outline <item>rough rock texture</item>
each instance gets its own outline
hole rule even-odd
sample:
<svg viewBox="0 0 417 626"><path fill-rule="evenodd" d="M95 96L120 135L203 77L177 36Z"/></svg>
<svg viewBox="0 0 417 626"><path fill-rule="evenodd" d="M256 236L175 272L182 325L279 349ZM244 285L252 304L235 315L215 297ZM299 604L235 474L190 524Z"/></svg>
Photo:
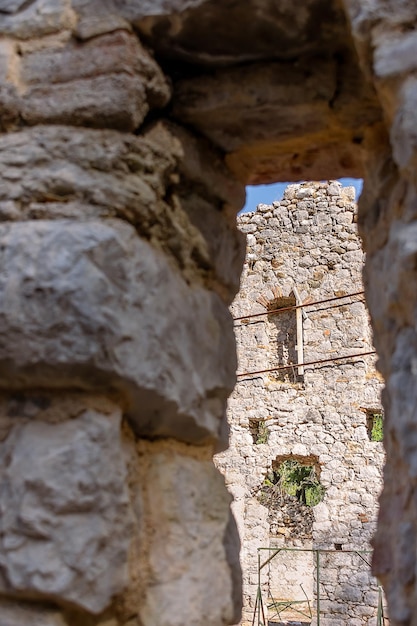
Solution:
<svg viewBox="0 0 417 626"><path fill-rule="evenodd" d="M382 443L370 440L367 424L367 411L381 411L382 380L376 373L374 355L305 367L303 375L298 374L296 366L288 370L249 374L253 372L298 362L295 346L297 342L295 310L235 321L239 364L238 372L250 372L245 376L240 376L229 403L228 413L231 430L230 449L215 458L232 493L242 542L242 565L244 577L244 625L252 623L257 592L258 548L319 548L327 550L370 550L370 540L374 532L384 459ZM364 257L357 231L357 211L353 188L342 188L339 182L289 185L282 200L269 205L260 204L256 211L241 215L238 220L240 229L248 236L247 254L240 291L232 306L233 317L255 314L290 305L294 285L302 302L306 302L303 324L304 363L371 351L372 342L367 312L361 295L316 305L314 302L359 292L363 289L361 277ZM341 626L348 622L360 626L376 620L378 595L375 581L359 556L339 553L323 555L320 574L321 593L320 623ZM262 571L262 589L266 605L269 591L275 598L305 600L304 591L316 610L315 565L313 553L282 552L272 561L267 576ZM268 474L284 460L293 458L315 466L325 493L323 501L311 508L302 505L293 498L280 497L275 507L273 500L259 500ZM260 559L266 560L268 554L263 552Z"/></svg>
<svg viewBox="0 0 417 626"><path fill-rule="evenodd" d="M132 424L138 433L154 436L177 436L186 441L203 442L219 438L226 397L233 387L235 365L232 336L228 346L220 330L230 324L228 311L218 296L198 287L190 289L161 254L135 235L133 228L118 220L76 222L72 220L38 221L31 224L27 222L0 225L0 262L9 268L0 281L0 313L2 321L0 345L1 387L19 389L29 386L64 388L70 386L85 389L123 392ZM191 319L200 319L194 335ZM31 240L31 247L24 247L28 236ZM48 312L46 318L42 313L46 305ZM201 349L206 356L200 360Z"/></svg>
<svg viewBox="0 0 417 626"><path fill-rule="evenodd" d="M140 452L133 439L140 434L165 438L149 449L150 457L164 444L174 449L178 440L193 442L190 449L199 463L205 463L214 445L224 446L226 423L221 419L231 379L233 333L225 308L237 292L244 248L233 217L243 203L243 184L364 173L366 180L359 218L367 252L366 286L381 369L387 381L387 471L376 544L375 568L387 587L393 623L404 626L416 624L415 551L411 550L417 531L414 491L415 302L416 86L414 57L416 13L414 0L309 0L301 4L283 0L224 0L27 0L0 1L0 216L6 248L2 250L2 285L9 287L1 304L0 331L4 340L3 391L57 396L92 390L115 404L122 415L120 430L124 443L130 442L128 469L129 500L139 520ZM79 582L60 592L51 590L36 598L32 589L24 593L25 610L59 623L55 608L59 605L63 621L82 626L140 626L139 606L155 583L146 554L159 521L154 513L143 530L136 521L128 538L128 577L113 588L122 590L101 614L68 600ZM187 595L177 620L188 621L211 571L223 571L217 612L210 615L213 626L237 620L236 571L225 563L237 563L229 540L192 573L197 596ZM133 390L155 388L160 409L158 431L151 431L148 407L141 394L133 412ZM118 237L126 276L115 272L114 239ZM218 516L214 533L224 541L228 516ZM46 231L62 239L62 249L55 239L48 257ZM222 483L210 483L220 499L226 497ZM157 622L158 607L153 604L145 619ZM71 421L70 409L63 400L59 414ZM94 247L101 240L101 254L88 253L88 241ZM19 608L8 604L8 615L16 622ZM50 275L59 291L44 291ZM81 367L83 348L78 345L85 340L88 358ZM137 428L135 436L129 431L125 417ZM38 541L39 561L48 561ZM123 351L118 343L127 327ZM19 249L8 247L14 237ZM138 250L147 256L137 261Z"/></svg>
<svg viewBox="0 0 417 626"><path fill-rule="evenodd" d="M161 113L171 99L172 82L137 36L123 11L104 3L40 0L33 2L0 3L0 162L0 218L2 266L0 304L0 364L2 392L0 486L0 593L2 600L0 623L96 626L183 623L186 615L195 624L225 624L238 621L241 606L237 532L230 518L230 497L210 458L214 449L227 445L226 401L235 381L234 337L228 307L238 288L245 239L235 226L235 214L244 201L244 187L229 170L221 150ZM213 567L219 583L210 596L206 593ZM161 444L144 444L143 437L164 439ZM205 594L207 606L203 617L200 600ZM175 440L194 444L179 449ZM189 557L191 566L177 579ZM176 472L183 474L183 482L176 484ZM204 491L204 499L196 490L196 482Z"/></svg>
<svg viewBox="0 0 417 626"><path fill-rule="evenodd" d="M372 79L384 111L386 130L369 134L369 153L363 198L360 205L362 231L368 255L365 270L365 282L375 337L375 344L380 356L379 365L386 380L384 402L387 412L387 463L384 474L384 489L381 499L378 531L375 540L374 571L383 581L388 597L391 621L395 624L415 624L417 600L415 572L416 568L415 540L417 533L415 498L415 444L413 434L415 430L415 356L416 334L415 327L416 293L415 252L416 248L415 217L415 201L417 190L416 167L416 98L415 65L410 59L416 23L416 8L413 2L396 3L387 0L362 4L345 1L363 71Z"/></svg>
<svg viewBox="0 0 417 626"><path fill-rule="evenodd" d="M0 159L3 173L0 189L0 218L5 221L70 218L75 219L117 217L132 224L141 236L163 250L180 269L186 280L200 282L216 290L228 304L238 289L239 281L238 273L244 256L243 237L234 226L232 217L243 201L243 190L212 148L176 126L158 123L138 137L111 131L45 126L5 135L0 138Z"/></svg>
<svg viewBox="0 0 417 626"><path fill-rule="evenodd" d="M168 102L170 93L169 87L159 68L143 48L133 34L121 30L81 42L66 38L60 38L52 45L39 47L3 41L1 54L4 76L3 89L7 97L5 104L12 108L16 124L19 117L28 124L49 123L59 123L129 130L134 130L143 120L151 107L162 107Z"/></svg>
<svg viewBox="0 0 417 626"><path fill-rule="evenodd" d="M151 524L158 520L147 548L149 552L149 575L152 583L147 590L139 612L144 626L181 626L184 621L183 607L187 605L187 621L197 626L233 623L239 619L240 587L235 608L229 599L236 596L233 589L239 569L239 563L229 565L225 558L226 553L225 536L228 531L230 496L225 492L223 478L214 467L210 458L203 460L188 453L161 447L145 459L145 470L146 488L144 498L146 513ZM210 569L204 566L211 562Z"/></svg>
<svg viewBox="0 0 417 626"><path fill-rule="evenodd" d="M298 180L300 176L317 179L322 171L328 171L330 176L348 175L361 177L363 173L361 162L362 150L361 146L364 129L378 121L380 113L373 94L363 83L357 68L346 66L334 59L319 59L312 65L310 59L295 65L279 61L218 70L202 77L180 80L175 85L175 97L174 115L197 129L228 153L227 162L236 174L251 183L275 181L277 170L284 181ZM360 93L361 109L352 108L351 90ZM289 155L289 145L293 146L293 153Z"/></svg>
<svg viewBox="0 0 417 626"><path fill-rule="evenodd" d="M25 400L17 398L3 399L0 424L2 439L0 446L1 471L0 476L1 508L0 589L2 593L48 598L71 603L95 613L101 612L110 602L112 598L126 586L128 553L133 517L130 508L126 480L126 471L120 436L120 410L110 405L107 413L82 406L74 407L74 419L65 419L57 414L60 409L45 397L36 397Z"/></svg>
<svg viewBox="0 0 417 626"><path fill-rule="evenodd" d="M359 68L343 10L339 2L310 0L295 8L291 2L250 0L243 5L229 0L220 4L214 0L185 5L182 13L171 14L171 2L164 6L165 11L141 14L131 10L135 25L169 68L173 58L178 60L174 78L174 117L185 121L227 152L227 161L242 180L253 182L273 182L278 176L283 180L334 178L345 175L362 176L363 142L365 130L381 120L381 110L372 86L365 82ZM197 63L201 71L194 71Z"/></svg>

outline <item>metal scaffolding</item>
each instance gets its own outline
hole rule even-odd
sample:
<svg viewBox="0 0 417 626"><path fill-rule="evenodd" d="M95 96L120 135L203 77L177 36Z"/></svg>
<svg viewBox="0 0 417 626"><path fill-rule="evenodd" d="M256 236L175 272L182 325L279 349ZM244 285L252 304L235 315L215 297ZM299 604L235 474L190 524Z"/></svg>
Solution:
<svg viewBox="0 0 417 626"><path fill-rule="evenodd" d="M316 618L314 625L320 626L321 608L321 557L325 555L338 554L336 555L349 554L358 556L367 566L370 570L371 566L366 556L372 554L371 550L342 550L272 547L259 547L258 552L258 579L257 592L252 622L252 626L269 626L282 623L286 612L290 611L297 616L299 622L303 618L310 623ZM267 585L267 599L263 598L261 575L263 570L282 552L306 552L314 554L315 582L315 594L313 598L309 598L301 583L299 583L306 600L300 600L288 598L276 598L271 594L269 581ZM378 602L376 620L376 626L388 626L389 622L385 613L383 589L377 580ZM272 552L262 563L261 556L264 551Z"/></svg>

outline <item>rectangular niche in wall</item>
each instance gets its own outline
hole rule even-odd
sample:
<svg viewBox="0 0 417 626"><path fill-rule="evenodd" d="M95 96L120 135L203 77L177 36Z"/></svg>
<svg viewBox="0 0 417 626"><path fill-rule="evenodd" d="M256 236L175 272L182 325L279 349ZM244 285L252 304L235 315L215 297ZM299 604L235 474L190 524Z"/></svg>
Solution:
<svg viewBox="0 0 417 626"><path fill-rule="evenodd" d="M269 430L266 424L265 419L249 419L249 430L251 434L252 438L254 444L258 445L260 444L264 444L268 442L269 434Z"/></svg>
<svg viewBox="0 0 417 626"><path fill-rule="evenodd" d="M384 416L382 408L368 408L364 410L366 413L367 429L368 435L370 440L376 442L382 442L383 440Z"/></svg>
<svg viewBox="0 0 417 626"><path fill-rule="evenodd" d="M297 347L297 326L296 301L295 295L277 297L268 302L267 331L269 340L270 350L271 367L283 367L271 374L274 379L285 382L292 383L302 382L303 376L299 374Z"/></svg>

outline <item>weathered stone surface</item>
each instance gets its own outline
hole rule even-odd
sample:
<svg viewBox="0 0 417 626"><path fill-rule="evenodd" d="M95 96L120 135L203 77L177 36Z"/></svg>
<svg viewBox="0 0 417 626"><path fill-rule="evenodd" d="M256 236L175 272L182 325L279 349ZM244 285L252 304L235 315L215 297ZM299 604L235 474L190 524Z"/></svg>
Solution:
<svg viewBox="0 0 417 626"><path fill-rule="evenodd" d="M346 39L346 18L339 4L333 1L324 3L319 0L307 0L300 6L284 0L277 4L274 0L248 0L244 4L226 0L220 4L215 0L168 1L146 2L136 0L124 3L120 10L148 39L160 55L202 65L237 64L259 59L293 59L310 54L325 55L328 51L340 46Z"/></svg>
<svg viewBox="0 0 417 626"><path fill-rule="evenodd" d="M24 121L29 124L56 123L133 130L142 122L150 108L164 106L169 100L170 90L167 82L159 68L134 35L123 29L112 33L102 35L81 43L71 39L66 42L58 41L53 45L38 49L20 48L21 57L10 56L8 73L3 75L2 89L14 90L16 107Z"/></svg>
<svg viewBox="0 0 417 626"><path fill-rule="evenodd" d="M412 71L417 68L417 34L414 30L408 33L401 32L393 32L391 37L387 37L386 32L382 32L380 37L374 35L375 52L374 67L375 75L379 78L386 78Z"/></svg>
<svg viewBox="0 0 417 626"><path fill-rule="evenodd" d="M134 75L143 77L143 87L151 106L164 106L168 102L170 95L169 85L161 70L135 36L122 29L109 34L97 35L93 39L81 44L75 41L71 41L64 47L54 49L48 48L33 52L25 55L22 62L21 79L25 85L29 88L43 84L45 88L57 83L66 83L76 80L85 79L100 75Z"/></svg>
<svg viewBox="0 0 417 626"><path fill-rule="evenodd" d="M320 179L344 176L363 176L363 139L365 130L381 118L380 108L372 88L363 80L349 34L344 13L337 2L322 3L312 0L295 9L291 3L253 0L242 5L229 1L221 3L210 0L191 6L185 4L173 16L170 3L160 15L158 6L151 15L146 7L141 15L134 3L128 15L170 71L173 58L178 60L174 75L174 115L182 122L186 122L228 152L228 165L242 179L253 184L273 182L279 178L284 181L296 181L303 178ZM188 64L200 66L199 72L191 71Z"/></svg>
<svg viewBox="0 0 417 626"><path fill-rule="evenodd" d="M71 5L71 0L31 0L19 3L19 8L15 2L12 6L15 10L14 12L0 13L0 33L4 35L11 35L20 39L26 40L32 38L45 36L57 33L64 30L70 30L76 25L77 17ZM7 6L11 4L6 0Z"/></svg>
<svg viewBox="0 0 417 626"><path fill-rule="evenodd" d="M217 291L228 304L238 290L238 277L244 254L244 241L236 226L234 214L244 202L244 187L235 180L216 152L178 127L157 124L138 137L106 130L75 129L68 127L40 127L0 137L0 161L2 169L2 180L0 184L0 215L2 220L11 220L110 217L116 216L133 224L138 232L169 254L189 281L196 280Z"/></svg>
<svg viewBox="0 0 417 626"><path fill-rule="evenodd" d="M417 113L417 76L410 76L405 80L398 94L397 108L395 112L392 126L390 136L393 146L393 156L400 170L407 172L415 186L417 181L415 179L415 169L417 161L417 131L416 127Z"/></svg>
<svg viewBox="0 0 417 626"><path fill-rule="evenodd" d="M47 123L70 124L101 127L119 128L123 130L132 130L140 124L148 111L144 91L140 83L136 83L128 76L115 76L106 77L97 77L87 80L79 80L54 86L45 85L30 90L28 97L24 99L20 107L23 119L29 124Z"/></svg>
<svg viewBox="0 0 417 626"><path fill-rule="evenodd" d="M416 562L414 545L417 532L415 500L412 494L415 489L415 444L413 434L415 427L415 356L416 336L414 323L416 306L415 246L416 150L416 92L412 56L416 18L415 3L404 0L397 3L387 0L374 0L359 6L356 2L345 0L352 25L352 29L363 70L374 83L383 108L387 132L371 133L367 143L369 153L363 198L360 205L360 222L368 253L365 268L365 282L377 349L380 357L379 366L386 379L384 398L388 436L386 440L387 457L377 533L374 542L374 572L382 580L388 598L390 619L394 625L415 624L417 600L415 581Z"/></svg>
<svg viewBox="0 0 417 626"><path fill-rule="evenodd" d="M149 451L145 459L146 466L144 487L145 491L144 500L147 513L157 523L149 540L149 574L152 584L147 587L144 600L140 608L140 616L144 626L181 626L184 622L184 606L188 622L196 626L218 626L235 623L240 614L240 598L234 597L231 566L240 568L238 564L228 561L223 539L228 527L230 496L225 489L223 479L210 460L200 459L191 453L179 450L164 448Z"/></svg>
<svg viewBox="0 0 417 626"><path fill-rule="evenodd" d="M76 222L69 220L0 224L1 260L9 268L0 281L0 314L2 322L0 340L0 368L3 387L23 388L27 386L68 387L122 391L128 404L128 410L137 433L156 436L171 436L198 443L219 437L227 397L234 384L235 359L233 352L234 341L229 313L218 296L200 287L189 287L164 256L138 237L132 227L118 220ZM32 245L25 245L29 236Z"/></svg>
<svg viewBox="0 0 417 626"><path fill-rule="evenodd" d="M92 8L92 2L88 2L86 8L88 13L84 14L81 7L81 13L77 13L78 21L74 33L75 37L80 40L87 40L97 36L116 31L121 29L132 33L132 27L130 23L119 15L115 13L106 11L106 5L101 4ZM74 7L78 10L77 3L73 3ZM141 57L136 61L141 62ZM105 10L100 11L100 8Z"/></svg>
<svg viewBox="0 0 417 626"><path fill-rule="evenodd" d="M121 592L127 586L127 565L132 523L126 483L126 470L120 435L120 411L109 404L105 413L80 406L76 417L62 421L59 399L52 408L49 398L36 396L25 401L17 399L2 399L0 425L8 432L3 434L0 449L1 534L0 559L1 566L0 585L1 592L28 598L38 597L82 607L93 613L99 613L110 603L114 595ZM47 422L38 418L46 410L49 416ZM51 624L59 624L55 617ZM50 623L46 614L44 623Z"/></svg>
<svg viewBox="0 0 417 626"><path fill-rule="evenodd" d="M131 64L127 70L112 46L120 71L110 73L74 78L67 82L49 83L46 75L29 86L20 77L29 58L45 60L49 48L63 67L61 51L88 49L94 62L94 48L106 33L138 33L156 54L167 78L183 88L209 77L212 89L228 91L228 82L218 80L221 74L249 76L248 65L287 63L290 69L307 68L304 84L316 66L324 69L316 80L332 86L330 100L317 93L321 108L308 90L298 89L295 98L290 79L280 85L296 115L291 135L263 137L257 119L267 126L262 92L276 78L267 73L264 81L252 83L257 99L241 87L250 105L247 110L237 107L236 114L218 106L216 115L223 116L229 142L241 133L246 139L235 149L222 144L225 158L244 182L264 182L366 172L365 194L361 205L361 226L367 249L366 287L382 369L387 377L388 462L375 564L389 592L391 620L394 625L414 626L417 602L413 573L416 569L414 539L417 534L413 448L414 416L415 302L414 242L403 233L415 219L415 86L413 54L416 11L415 0L309 0L301 4L283 0L251 0L242 4L231 0L172 0L142 1L38 0L24 3L14 0L0 5L1 50L0 55L0 128L2 132L44 120L118 127L130 130L159 114L152 107L158 108L158 69L141 48L137 54L150 66L151 77ZM185 172L180 173L181 141L178 152L173 142L155 158L132 158L112 174L112 159L105 175L85 179L76 159L66 158L67 145L75 146L57 130L56 164L48 156L42 174L42 149L23 174L18 165L31 147L11 148L18 135L11 136L8 149L18 162L2 170L1 220L67 218L85 220L117 216L134 224L134 230L166 254L166 266L175 265L192 291L196 285L215 290L227 302L236 282L233 272L222 267L231 261L237 269L238 246L226 200L193 180L188 189ZM190 120L189 130L211 137L210 124L216 129L216 143L224 132L207 107L207 130L203 120ZM50 299L39 293L32 299L40 320L46 320ZM282 118L291 122L284 100L273 97L266 101L265 112L279 105ZM306 234L305 207L298 214L297 235ZM358 262L358 250L346 249L343 260L347 265ZM111 306L111 313L101 323L116 325L119 308ZM313 255L311 250L301 258L306 275ZM72 320L77 333L85 318L77 312ZM332 249L325 259L330 270L338 251ZM329 227L328 216L321 212L317 227ZM349 214L334 219L337 226L349 225ZM407 248L394 260L392 255L401 240ZM37 347L47 353L50 345L40 335ZM136 180L120 173L138 167ZM165 378L179 375L171 362ZM8 376L14 380L15 363L8 363ZM90 95L91 88L103 102L102 109ZM74 184L79 175L85 185L83 192ZM28 224L24 244L29 248L31 229ZM37 379L28 374L25 386L35 385ZM229 258L225 251L228 241L235 248ZM256 130L254 143L249 141L251 126ZM94 184L108 176L109 186ZM256 232L256 224L246 224L248 232ZM92 67L87 58L81 58L81 66ZM216 231L215 216L219 208L220 223ZM54 60L45 65L54 74ZM364 79L376 99L364 89ZM128 343L127 350L136 350L135 342ZM77 68L77 55L68 56ZM154 167L159 158L167 167ZM210 206L207 224L202 216ZM341 593L348 589L344 581L339 587ZM265 228L266 244L272 228ZM106 144L110 152L115 135ZM214 111L212 94L206 96ZM101 155L95 163L109 162ZM120 175L122 185L112 188ZM103 45L99 53L106 65ZM192 336L197 346L199 338L196 332ZM312 284L321 283L320 273ZM138 190L141 177L146 183ZM325 77L330 71L337 79ZM216 366L209 360L207 370ZM35 247L39 233L35 227ZM103 172L100 165L91 169ZM190 388L196 379L189 377Z"/></svg>
<svg viewBox="0 0 417 626"><path fill-rule="evenodd" d="M42 126L16 133L10 133L0 138L0 149L2 168L1 200L14 200L19 219L78 217L108 217L117 216L133 223L138 223L149 238L151 233L146 228L147 223L157 219L158 204L163 201L170 175L176 166L180 149L173 143L153 141L152 134L137 138L131 135L107 130L97 130ZM80 207L77 214L76 207L77 202Z"/></svg>
<svg viewBox="0 0 417 626"><path fill-rule="evenodd" d="M378 203L368 206L374 214L374 230L378 235L378 247L374 246L368 260L365 274L369 303L373 318L376 343L380 356L380 367L387 381L383 399L387 414L387 430L390 434L386 442L387 462L384 474L384 487L380 500L379 524L374 542L374 572L383 582L389 603L390 616L395 624L413 624L414 614L417 598L413 582L416 563L415 556L415 499L411 496L416 480L416 458L414 433L416 396L415 375L415 361L416 339L414 327L414 317L416 308L415 283L416 228L414 224L408 221L406 216L415 214L414 192L409 188L404 198L406 188L403 181L396 181L396 170L393 165L390 178L386 175L382 189L373 190L377 194L385 190L385 201L380 210L375 214ZM400 219L398 214L399 199L401 197L405 218ZM390 220L391 228L386 230Z"/></svg>
<svg viewBox="0 0 417 626"><path fill-rule="evenodd" d="M204 243L200 248L203 263L209 268L213 268L215 277L220 280L230 294L238 292L240 270L244 260L245 238L236 227L236 208L241 208L244 202L244 190L225 165L219 154L208 143L196 138L179 126L170 126L170 130L177 139L181 147L181 158L179 162L181 181L177 191L180 204L193 226L202 236Z"/></svg>
<svg viewBox="0 0 417 626"><path fill-rule="evenodd" d="M274 181L279 176L283 181L298 180L302 172L314 179L337 177L343 175L362 176L362 142L364 129L380 119L380 110L373 93L363 82L356 69L350 61L318 60L312 64L309 60L295 64L278 62L233 67L177 82L174 89L174 114L180 121L185 121L227 152L228 165L241 177L253 183ZM361 93L361 108L352 99L352 92ZM338 70L342 72L343 79L338 79Z"/></svg>
<svg viewBox="0 0 417 626"><path fill-rule="evenodd" d="M0 3L0 13L15 13L19 11L26 2L26 0L1 0Z"/></svg>
<svg viewBox="0 0 417 626"><path fill-rule="evenodd" d="M0 622L1 626L67 626L67 622L63 618L61 613L57 609L44 608L36 603L26 603L21 601L15 602L9 602L4 600L0 600Z"/></svg>

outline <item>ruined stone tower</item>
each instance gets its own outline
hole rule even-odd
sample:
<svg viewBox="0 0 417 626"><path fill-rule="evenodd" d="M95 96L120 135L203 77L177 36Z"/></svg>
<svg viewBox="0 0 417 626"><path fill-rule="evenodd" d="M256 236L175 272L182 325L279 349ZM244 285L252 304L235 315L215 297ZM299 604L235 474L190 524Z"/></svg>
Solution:
<svg viewBox="0 0 417 626"><path fill-rule="evenodd" d="M242 539L241 559L244 577L244 624L252 624L258 589L258 553L262 563L275 556L260 572L261 590L273 622L280 622L292 615L294 622L314 623L319 609L321 625L376 624L379 597L377 584L370 576L370 540L375 530L377 500L382 486L383 446L374 421L382 419L381 391L383 382L376 371L370 327L362 290L363 253L357 231L357 211L353 187L343 188L338 182L290 185L279 203L258 206L256 212L243 214L238 219L240 229L247 234L247 252L240 290L232 306L238 353L238 382L229 402L230 449L215 458L235 499L233 507ZM310 489L317 485L312 502L306 503L306 493L301 489L287 498L281 468L298 469ZM315 554L311 549L322 549L318 571ZM286 549L277 554L267 548ZM286 600L292 605L284 611ZM272 485L278 477L282 484Z"/></svg>

